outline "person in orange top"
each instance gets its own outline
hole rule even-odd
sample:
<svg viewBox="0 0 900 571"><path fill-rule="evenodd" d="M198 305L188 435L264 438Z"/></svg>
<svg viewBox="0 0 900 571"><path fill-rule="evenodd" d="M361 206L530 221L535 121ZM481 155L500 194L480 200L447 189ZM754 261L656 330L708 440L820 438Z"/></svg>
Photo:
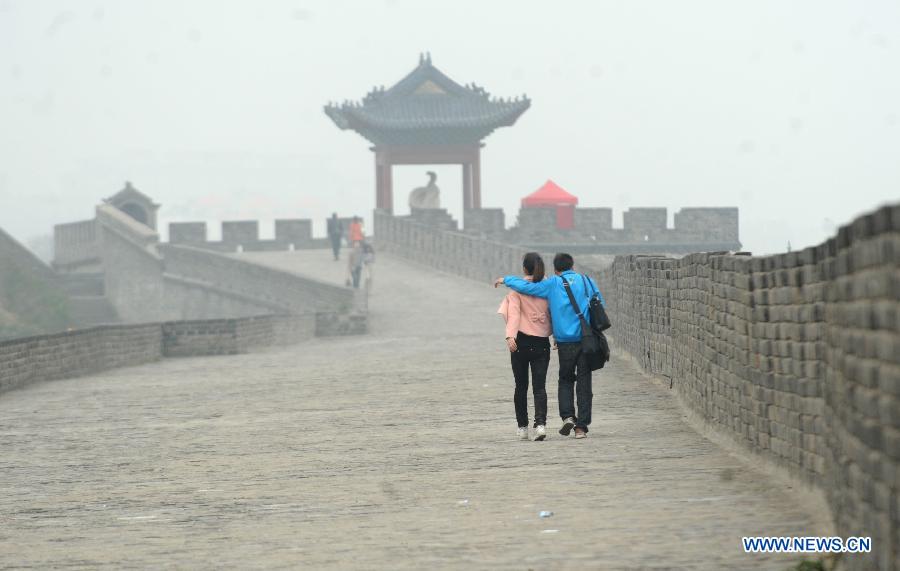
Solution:
<svg viewBox="0 0 900 571"><path fill-rule="evenodd" d="M349 240L352 246L360 243L363 241L364 237L362 229L362 221L359 216L355 216L349 226Z"/></svg>
<svg viewBox="0 0 900 571"><path fill-rule="evenodd" d="M497 311L506 321L506 340L511 356L511 363L515 382L514 403L518 425L517 436L524 441L528 439L528 417L527 396L529 380L528 372L530 365L534 407L534 441L542 441L547 436L545 427L547 412L546 377L550 358L550 337L552 330L547 300L511 291L504 299ZM539 282L543 280L545 271L542 257L537 252L528 252L523 259L523 270L527 281Z"/></svg>

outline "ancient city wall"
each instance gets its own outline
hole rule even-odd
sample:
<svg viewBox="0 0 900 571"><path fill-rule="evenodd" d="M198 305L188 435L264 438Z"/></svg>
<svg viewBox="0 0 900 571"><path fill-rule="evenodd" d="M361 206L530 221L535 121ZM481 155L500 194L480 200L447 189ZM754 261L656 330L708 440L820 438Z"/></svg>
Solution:
<svg viewBox="0 0 900 571"><path fill-rule="evenodd" d="M695 254L679 259L648 256L619 256L609 268L592 270L609 304L615 350L629 352L649 372L666 376L686 404L708 422L710 426L821 489L827 495L840 536L872 536L873 555L846 559L850 569L891 569L900 567L900 352L900 204L858 218L826 243L797 252L765 257ZM519 272L521 249L475 240L461 241L455 233L424 228L406 219L376 216L376 237L380 248L443 270L484 281L509 271Z"/></svg>

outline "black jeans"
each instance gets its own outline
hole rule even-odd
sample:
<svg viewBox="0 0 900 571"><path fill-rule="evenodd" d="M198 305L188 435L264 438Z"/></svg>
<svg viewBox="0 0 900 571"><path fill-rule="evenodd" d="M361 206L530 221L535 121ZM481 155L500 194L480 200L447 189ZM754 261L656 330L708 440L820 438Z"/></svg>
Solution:
<svg viewBox="0 0 900 571"><path fill-rule="evenodd" d="M528 371L530 365L531 370L534 405L534 426L546 424L547 408L546 378L550 357L549 338L532 336L519 332L516 338L517 351L511 353L511 363L515 381L514 402L517 420L519 427L527 427L529 422L527 403L527 398L529 379Z"/></svg>
<svg viewBox="0 0 900 571"><path fill-rule="evenodd" d="M558 342L559 374L558 397L560 417L564 420L570 416L576 419L576 428L581 428L588 432L588 426L591 422L592 398L592 372L586 357L582 352L580 342L568 343ZM577 415L575 407L575 400L577 396Z"/></svg>

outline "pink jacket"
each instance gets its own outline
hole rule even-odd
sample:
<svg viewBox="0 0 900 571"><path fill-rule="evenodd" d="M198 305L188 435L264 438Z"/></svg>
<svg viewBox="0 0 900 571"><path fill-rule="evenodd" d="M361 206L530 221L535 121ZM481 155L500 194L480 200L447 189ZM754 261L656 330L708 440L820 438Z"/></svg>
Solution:
<svg viewBox="0 0 900 571"><path fill-rule="evenodd" d="M543 337L549 337L552 333L551 322L547 300L540 298L524 295L511 291L504 299L497 312L504 317L506 324L506 337L516 337L519 331L528 335Z"/></svg>

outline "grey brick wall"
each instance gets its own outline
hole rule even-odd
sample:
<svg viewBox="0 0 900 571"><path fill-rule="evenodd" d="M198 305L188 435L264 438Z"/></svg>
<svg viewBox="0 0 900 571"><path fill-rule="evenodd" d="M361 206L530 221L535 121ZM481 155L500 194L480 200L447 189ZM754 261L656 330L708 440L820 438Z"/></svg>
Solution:
<svg viewBox="0 0 900 571"><path fill-rule="evenodd" d="M264 315L233 319L222 319L166 322L161 325L163 340L163 353L165 357L174 357L244 353L256 348L269 346L290 345L315 336L316 317L314 313L299 315Z"/></svg>
<svg viewBox="0 0 900 571"><path fill-rule="evenodd" d="M0 342L0 392L20 387L32 382L81 376L117 367L144 363L160 359L162 355L162 334L158 324L104 326L54 334Z"/></svg>

